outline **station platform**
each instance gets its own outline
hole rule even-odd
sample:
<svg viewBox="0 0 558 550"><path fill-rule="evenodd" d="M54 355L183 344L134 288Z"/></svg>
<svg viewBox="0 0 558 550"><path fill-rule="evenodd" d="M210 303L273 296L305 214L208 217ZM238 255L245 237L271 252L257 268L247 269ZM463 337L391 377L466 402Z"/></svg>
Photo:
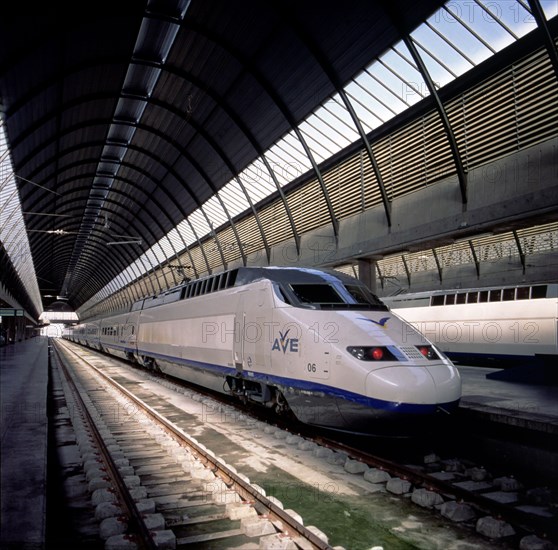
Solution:
<svg viewBox="0 0 558 550"><path fill-rule="evenodd" d="M497 373L500 369L466 366L458 366L462 381L462 398L460 404L460 411L467 414L483 417L492 422L542 433L558 435L558 386L545 384L531 384L523 382L516 382L493 379L487 376Z"/></svg>
<svg viewBox="0 0 558 550"><path fill-rule="evenodd" d="M1 413L0 428L1 432L0 461L0 501L1 507L0 548L7 550L45 548L46 508L48 422L47 413L48 363L48 338L36 337L29 340L1 347L0 352L0 393Z"/></svg>

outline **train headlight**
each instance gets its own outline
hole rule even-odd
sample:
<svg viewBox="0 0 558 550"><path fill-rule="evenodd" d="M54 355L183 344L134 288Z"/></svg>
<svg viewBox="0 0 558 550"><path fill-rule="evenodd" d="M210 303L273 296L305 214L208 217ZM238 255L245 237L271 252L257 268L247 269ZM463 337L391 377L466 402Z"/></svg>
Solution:
<svg viewBox="0 0 558 550"><path fill-rule="evenodd" d="M428 345L418 345L420 346L416 346L419 351L423 356L429 360L439 360L440 358L432 346Z"/></svg>
<svg viewBox="0 0 558 550"><path fill-rule="evenodd" d="M360 347L348 347L347 350L350 353L356 358L363 361L397 361L397 359L387 347L383 346L364 346Z"/></svg>

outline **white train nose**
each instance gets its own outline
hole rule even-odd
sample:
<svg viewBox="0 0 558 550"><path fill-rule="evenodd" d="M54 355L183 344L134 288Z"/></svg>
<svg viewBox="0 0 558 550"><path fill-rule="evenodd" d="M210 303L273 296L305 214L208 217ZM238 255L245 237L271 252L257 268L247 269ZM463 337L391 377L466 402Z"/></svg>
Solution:
<svg viewBox="0 0 558 550"><path fill-rule="evenodd" d="M431 404L451 402L460 398L461 386L459 378L445 365L437 365L435 366L399 366L380 368L369 373L366 378L366 396L396 403Z"/></svg>

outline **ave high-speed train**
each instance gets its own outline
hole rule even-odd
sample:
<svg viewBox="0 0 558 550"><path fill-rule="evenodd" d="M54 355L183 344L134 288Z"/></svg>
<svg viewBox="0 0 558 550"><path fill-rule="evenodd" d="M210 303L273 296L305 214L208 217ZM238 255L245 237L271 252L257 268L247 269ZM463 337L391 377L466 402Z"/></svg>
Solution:
<svg viewBox="0 0 558 550"><path fill-rule="evenodd" d="M86 322L69 330L67 337L76 342L125 358L184 380L284 412L290 411L302 422L351 432L370 432L377 421L398 418L409 420L418 416L424 419L455 410L461 397L461 379L455 366L415 329L395 315L358 280L335 271L298 268L256 268L242 267L183 284L154 297L138 301L129 312Z"/></svg>
<svg viewBox="0 0 558 550"><path fill-rule="evenodd" d="M558 284L540 284L503 287L477 288L402 294L382 299L392 311L411 324L453 360L460 363L499 366L550 366L555 372L558 365Z"/></svg>

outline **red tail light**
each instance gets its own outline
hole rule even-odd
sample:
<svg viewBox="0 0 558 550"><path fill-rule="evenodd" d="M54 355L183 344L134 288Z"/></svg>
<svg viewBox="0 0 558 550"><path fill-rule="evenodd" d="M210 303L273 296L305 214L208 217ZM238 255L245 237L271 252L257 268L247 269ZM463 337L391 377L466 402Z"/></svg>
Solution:
<svg viewBox="0 0 558 550"><path fill-rule="evenodd" d="M419 351L426 359L431 360L436 360L440 359L439 355L438 355L433 347L428 345L424 345L422 346L416 346Z"/></svg>
<svg viewBox="0 0 558 550"><path fill-rule="evenodd" d="M352 346L347 348L347 351L353 355L356 358L362 361L399 361L393 353L385 346L382 347L378 346L370 346L354 347Z"/></svg>

